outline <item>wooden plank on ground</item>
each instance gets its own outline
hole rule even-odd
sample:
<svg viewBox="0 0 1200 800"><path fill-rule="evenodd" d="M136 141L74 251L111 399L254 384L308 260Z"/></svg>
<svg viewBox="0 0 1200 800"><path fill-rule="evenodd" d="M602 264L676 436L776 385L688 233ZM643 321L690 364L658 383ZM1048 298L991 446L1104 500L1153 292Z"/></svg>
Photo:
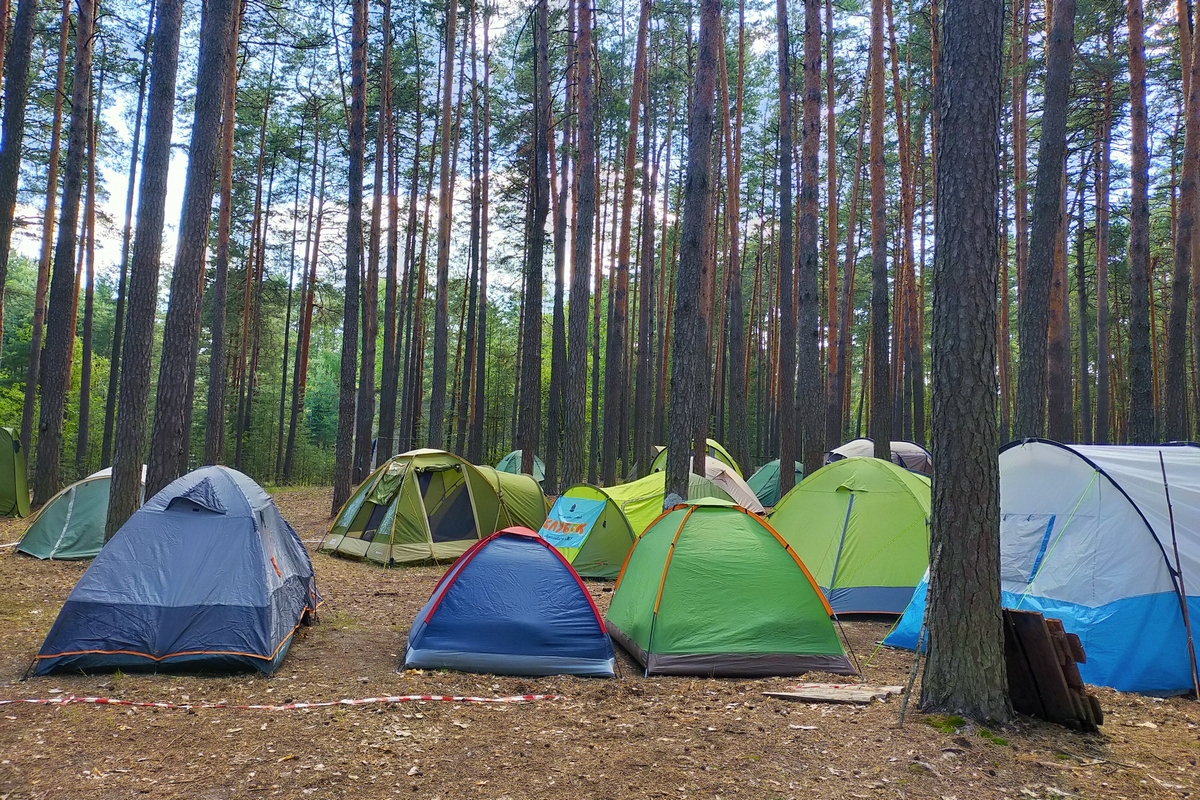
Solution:
<svg viewBox="0 0 1200 800"><path fill-rule="evenodd" d="M834 684L806 683L792 686L786 691L770 691L762 693L769 697L800 702L819 703L867 704L875 700L883 701L889 696L902 694L904 690L902 686L875 686L852 684Z"/></svg>
<svg viewBox="0 0 1200 800"><path fill-rule="evenodd" d="M1040 613L1007 609L1003 612L1012 622L1011 629L1018 639L1019 650L1036 682L1037 692L1040 699L1040 707L1024 708L1017 707L1014 699L1014 707L1018 712L1039 716L1053 722L1069 724L1079 718L1060 661L1059 653L1044 619Z"/></svg>

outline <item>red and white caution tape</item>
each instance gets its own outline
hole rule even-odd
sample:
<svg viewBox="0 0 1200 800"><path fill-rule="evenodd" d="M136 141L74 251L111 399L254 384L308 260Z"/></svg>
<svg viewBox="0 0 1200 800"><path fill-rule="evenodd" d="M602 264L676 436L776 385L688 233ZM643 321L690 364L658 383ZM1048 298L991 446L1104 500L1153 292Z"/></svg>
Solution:
<svg viewBox="0 0 1200 800"><path fill-rule="evenodd" d="M19 704L46 705L90 704L178 710L209 709L255 710L278 711L378 704L395 704L413 702L446 702L480 704L521 703L561 699L560 695L546 694L527 694L504 697L451 696L445 695L403 695L315 702L299 702L280 705L217 703L180 703L136 701L102 697L83 697L72 695L49 698L17 699L0 699L0 706Z"/></svg>

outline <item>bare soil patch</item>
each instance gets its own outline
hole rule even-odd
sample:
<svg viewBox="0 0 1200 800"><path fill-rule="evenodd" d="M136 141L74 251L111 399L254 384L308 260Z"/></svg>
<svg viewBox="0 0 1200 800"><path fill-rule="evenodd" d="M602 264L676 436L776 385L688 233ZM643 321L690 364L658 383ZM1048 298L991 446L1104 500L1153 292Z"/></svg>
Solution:
<svg viewBox="0 0 1200 800"><path fill-rule="evenodd" d="M621 677L611 680L510 678L442 672L398 672L408 626L445 568L384 569L318 554L309 543L324 602L318 626L303 629L276 676L95 675L21 679L67 595L87 564L41 562L0 549L0 698L50 697L61 693L180 702L280 703L416 693L501 696L529 693L560 693L560 700L517 705L411 704L297 711L153 710L98 706L0 706L0 799L35 798L386 798L801 798L1200 797L1200 705L1184 699L1159 700L1098 689L1108 719L1099 735L1082 735L1026 718L991 732L911 711L903 729L897 728L898 700L861 707L796 704L761 696L797 681L646 678L620 653ZM874 648L888 627L885 623L845 623L845 632L871 684L905 684L912 654ZM329 490L280 490L276 502L304 540L319 540L328 528ZM0 520L0 544L20 538L25 522ZM602 611L608 604L612 584L588 583ZM814 674L804 680L838 679Z"/></svg>

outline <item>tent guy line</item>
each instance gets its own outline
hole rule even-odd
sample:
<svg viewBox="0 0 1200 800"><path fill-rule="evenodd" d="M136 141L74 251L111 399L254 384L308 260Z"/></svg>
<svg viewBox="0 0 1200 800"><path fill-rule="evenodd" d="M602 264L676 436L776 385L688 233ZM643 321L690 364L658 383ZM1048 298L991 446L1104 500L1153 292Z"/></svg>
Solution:
<svg viewBox="0 0 1200 800"><path fill-rule="evenodd" d="M49 698L13 699L0 699L0 706L25 704L32 705L54 705L65 706L71 704L111 705L174 710L215 709L282 711L345 706L358 706L378 704L387 705L414 702L447 702L481 704L522 703L565 699L562 695L548 694L529 694L503 697L456 696L446 695L401 695L327 701L287 703L282 705L213 703L178 703L123 700L114 698L67 695Z"/></svg>

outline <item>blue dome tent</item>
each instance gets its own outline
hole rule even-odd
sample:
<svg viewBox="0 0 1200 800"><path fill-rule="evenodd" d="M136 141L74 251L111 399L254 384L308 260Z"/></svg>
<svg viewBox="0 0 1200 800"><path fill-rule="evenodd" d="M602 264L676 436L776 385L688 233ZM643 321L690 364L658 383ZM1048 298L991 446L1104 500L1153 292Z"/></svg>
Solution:
<svg viewBox="0 0 1200 800"><path fill-rule="evenodd" d="M284 658L297 627L312 617L319 601L309 557L291 526L281 517L269 495L249 477L225 467L213 466L197 470L169 484L133 515L100 552L70 594L36 658L36 675L59 671L158 671L170 668L203 671L257 670L270 675Z"/></svg>
<svg viewBox="0 0 1200 800"><path fill-rule="evenodd" d="M1061 619L1066 630L1079 636L1088 660L1078 666L1084 681L1124 691L1174 695L1193 688L1179 576L1182 572L1193 635L1200 625L1200 447L1181 444L1155 446L1073 445L1033 439L1009 443L1000 451L1000 534L1001 602L1005 607L1038 612ZM885 645L914 648L924 618L926 591L924 579ZM1164 484L1164 468L1170 493L1169 509ZM1178 562L1172 539L1172 527L1178 544Z"/></svg>
<svg viewBox="0 0 1200 800"><path fill-rule="evenodd" d="M483 673L532 676L562 674L610 678L614 673L614 652L600 615L578 575L555 548L531 530L510 527L478 542L445 574L410 628L405 668L448 669Z"/></svg>

